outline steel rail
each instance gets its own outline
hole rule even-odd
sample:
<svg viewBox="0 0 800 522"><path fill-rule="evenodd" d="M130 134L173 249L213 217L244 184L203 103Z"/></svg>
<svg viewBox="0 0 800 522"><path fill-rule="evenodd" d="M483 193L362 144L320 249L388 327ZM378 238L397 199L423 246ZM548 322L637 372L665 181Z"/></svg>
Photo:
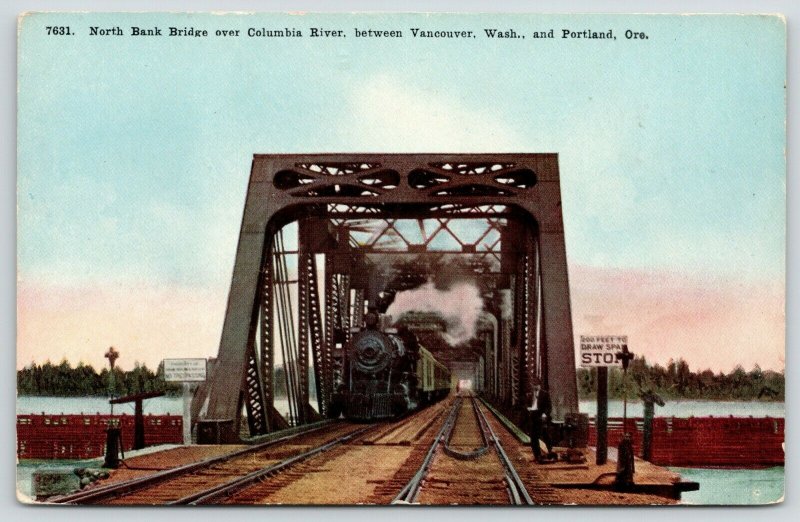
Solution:
<svg viewBox="0 0 800 522"><path fill-rule="evenodd" d="M472 397L470 398L472 407L472 412L479 426L483 445L480 447L469 452L463 452L451 448L450 445L457 421L461 414L459 409L464 400L460 397L457 399L459 412L455 422L452 425L445 436L445 443L442 449L446 455L459 460L474 460L487 453L490 447L490 442L486 432L482 427L476 400Z"/></svg>
<svg viewBox="0 0 800 522"><path fill-rule="evenodd" d="M201 505L213 503L221 498L230 496L263 479L276 474L297 463L312 457L350 440L370 430L375 429L375 425L370 425L338 438L323 445L289 458L263 469L255 471L244 476L168 503L167 505Z"/></svg>
<svg viewBox="0 0 800 522"><path fill-rule="evenodd" d="M412 504L416 502L421 486L422 481L428 473L437 448L442 441L447 430L452 428L456 418L459 408L460 402L456 401L453 408L435 438L418 470L412 478L401 490L392 501L392 504L401 503Z"/></svg>
<svg viewBox="0 0 800 522"><path fill-rule="evenodd" d="M87 504L119 497L159 483L181 475L188 474L226 461L257 452L283 442L324 429L331 424L327 422L321 425L274 439L229 453L215 457L158 472L154 474L123 482L108 485L87 491L83 491L47 500L49 503L60 504Z"/></svg>
<svg viewBox="0 0 800 522"><path fill-rule="evenodd" d="M505 469L505 479L508 486L509 497L514 505L535 505L522 480L516 470L511 460L506 453L498 437L489 423L484 413L479 406L476 406L479 413L479 421L483 427L489 434L499 458Z"/></svg>

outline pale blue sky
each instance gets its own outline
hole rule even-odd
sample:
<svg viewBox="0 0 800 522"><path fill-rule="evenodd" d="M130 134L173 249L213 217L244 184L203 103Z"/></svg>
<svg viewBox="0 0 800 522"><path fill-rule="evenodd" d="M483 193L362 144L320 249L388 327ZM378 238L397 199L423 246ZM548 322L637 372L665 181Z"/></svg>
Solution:
<svg viewBox="0 0 800 522"><path fill-rule="evenodd" d="M57 22L52 15L33 15L24 22L19 55L18 261L21 281L93 283L126 280L215 286L229 283L252 153L365 151L384 152L510 151L559 152L569 263L607 268L649 269L754 280L783 281L785 228L784 91L785 69L785 26L779 17L705 16L596 17L490 16L176 16L73 14L69 22L79 35L61 38L43 35L43 27ZM219 28L342 27L349 35L343 39L101 38L88 36L89 25L188 26ZM520 33L552 28L615 30L616 42L541 40L491 41L481 35L483 27L513 27ZM471 29L480 34L473 40L446 42L410 38L410 27ZM376 41L353 38L352 27L403 29L405 39ZM644 31L651 37L643 42L625 42L625 29Z"/></svg>

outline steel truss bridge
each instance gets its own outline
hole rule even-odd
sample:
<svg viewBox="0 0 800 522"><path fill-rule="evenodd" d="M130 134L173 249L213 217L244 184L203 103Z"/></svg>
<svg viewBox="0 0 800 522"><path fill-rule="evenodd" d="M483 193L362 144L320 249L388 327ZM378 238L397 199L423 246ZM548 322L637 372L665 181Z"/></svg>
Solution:
<svg viewBox="0 0 800 522"><path fill-rule="evenodd" d="M343 352L353 329L360 328L366 310L386 311L397 292L416 288L430 281L444 289L451 281L469 281L479 289L484 304L477 335L469 346L436 355L443 360L471 368L476 387L498 407L523 413L533 377L541 379L551 392L554 420L579 412L557 154L298 154L254 156L218 356L208 382L197 391L192 405L200 443L228 443L316 421L327 414ZM278 395L288 401L288 415L281 415L274 405Z"/></svg>

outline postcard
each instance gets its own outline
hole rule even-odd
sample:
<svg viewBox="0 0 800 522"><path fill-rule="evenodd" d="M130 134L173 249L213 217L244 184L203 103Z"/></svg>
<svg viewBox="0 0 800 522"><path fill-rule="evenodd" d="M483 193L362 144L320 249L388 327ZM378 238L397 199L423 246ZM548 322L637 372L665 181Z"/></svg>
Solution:
<svg viewBox="0 0 800 522"><path fill-rule="evenodd" d="M30 13L18 17L17 497L22 503L82 505L650 505L769 504L783 501L785 440L786 20L780 15L670 15L131 13Z"/></svg>

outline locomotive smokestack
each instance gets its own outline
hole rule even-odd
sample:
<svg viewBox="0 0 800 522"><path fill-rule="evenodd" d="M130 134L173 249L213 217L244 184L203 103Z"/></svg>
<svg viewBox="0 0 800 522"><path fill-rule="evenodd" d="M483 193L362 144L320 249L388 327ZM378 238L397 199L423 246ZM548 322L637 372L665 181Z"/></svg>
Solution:
<svg viewBox="0 0 800 522"><path fill-rule="evenodd" d="M370 311L364 316L365 327L369 329L376 329L379 321L379 315L374 311Z"/></svg>

